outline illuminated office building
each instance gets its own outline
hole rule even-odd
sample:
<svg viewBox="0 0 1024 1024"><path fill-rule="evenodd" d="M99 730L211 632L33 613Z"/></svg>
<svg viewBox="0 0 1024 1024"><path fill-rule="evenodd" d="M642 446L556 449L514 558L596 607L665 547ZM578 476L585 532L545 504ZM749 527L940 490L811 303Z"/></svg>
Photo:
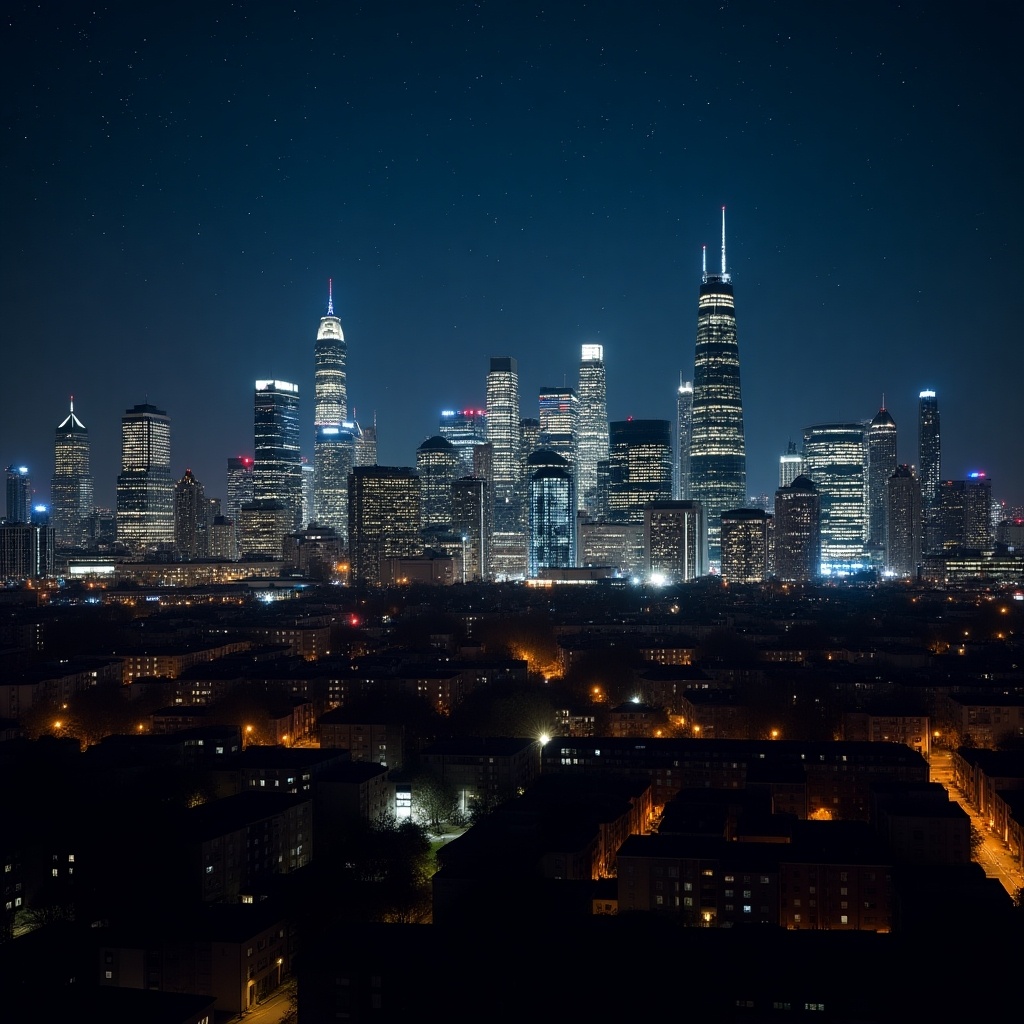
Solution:
<svg viewBox="0 0 1024 1024"><path fill-rule="evenodd" d="M291 530L302 526L302 467L299 440L299 390L297 385L279 380L257 380L255 384L254 425L254 502L277 502L291 512Z"/></svg>
<svg viewBox="0 0 1024 1024"><path fill-rule="evenodd" d="M87 428L75 414L72 398L69 415L55 428L54 473L51 483L51 519L58 547L70 547L85 543L88 530L87 521L92 514L94 505L93 486L90 464L90 441Z"/></svg>
<svg viewBox="0 0 1024 1024"><path fill-rule="evenodd" d="M690 500L690 451L692 428L693 382L681 380L677 390L676 411L676 452L675 495L678 500Z"/></svg>
<svg viewBox="0 0 1024 1024"><path fill-rule="evenodd" d="M610 423L610 444L608 498L608 519L617 522L644 523L644 506L652 501L671 501L672 486L671 426L668 420L629 420Z"/></svg>
<svg viewBox="0 0 1024 1024"><path fill-rule="evenodd" d="M820 496L813 482L806 476L800 475L788 485L782 486L775 493L774 515L773 574L779 580L789 582L807 582L819 576L821 568L821 538L820 534L821 506Z"/></svg>
<svg viewBox="0 0 1024 1024"><path fill-rule="evenodd" d="M608 458L609 442L609 425L607 411L607 383L602 344L582 344L578 385L579 415L576 480L578 507L595 515L597 509L597 463Z"/></svg>
<svg viewBox="0 0 1024 1024"><path fill-rule="evenodd" d="M347 347L340 320L334 313L332 283L329 281L329 294L326 314L320 320L314 351L315 364L314 381L314 425L340 425L348 419L347 395Z"/></svg>
<svg viewBox="0 0 1024 1024"><path fill-rule="evenodd" d="M254 460L251 456L228 457L227 464L227 475L225 511L227 516L235 525L237 530L240 524L240 513L242 505L252 503L254 496L253 473Z"/></svg>
<svg viewBox="0 0 1024 1024"><path fill-rule="evenodd" d="M575 541L576 507L574 482L570 463L555 450L540 448L527 459L528 547L528 576L535 579L543 569L571 567L575 565Z"/></svg>
<svg viewBox="0 0 1024 1024"><path fill-rule="evenodd" d="M450 528L452 521L452 484L462 473L462 462L456 447L441 436L437 435L422 442L416 453L416 469L420 479L420 499L422 528L439 527Z"/></svg>
<svg viewBox="0 0 1024 1024"><path fill-rule="evenodd" d="M984 473L973 472L964 480L942 481L939 486L939 505L936 519L939 547L946 550L966 549L971 550L985 550L991 547L991 482Z"/></svg>
<svg viewBox="0 0 1024 1024"><path fill-rule="evenodd" d="M462 539L462 582L468 582L490 579L489 553L493 526L493 503L489 500L487 479L467 476L454 481L451 488L452 500L452 532Z"/></svg>
<svg viewBox="0 0 1024 1024"><path fill-rule="evenodd" d="M804 474L805 469L804 458L798 451L795 442L789 441L786 453L780 456L779 465L779 487L789 487L796 478Z"/></svg>
<svg viewBox="0 0 1024 1024"><path fill-rule="evenodd" d="M707 573L707 532L703 508L699 502L684 500L655 500L644 508L644 545L646 553L646 573L649 579L660 582L675 583L688 582Z"/></svg>
<svg viewBox="0 0 1024 1024"><path fill-rule="evenodd" d="M942 547L939 508L940 504L939 487L942 482L940 420L936 393L932 390L922 390L919 395L918 422L918 473L921 485L922 497L923 533L922 542L925 552Z"/></svg>
<svg viewBox="0 0 1024 1024"><path fill-rule="evenodd" d="M521 467L520 463L521 437L517 362L513 357L491 358L486 383L487 440L493 449L492 464L495 510L495 530L499 532L515 531L520 525L519 509L520 501Z"/></svg>
<svg viewBox="0 0 1024 1024"><path fill-rule="evenodd" d="M439 435L452 444L458 452L462 466L461 475L468 476L474 475L473 449L487 441L486 424L486 411L475 409L441 411L439 427Z"/></svg>
<svg viewBox="0 0 1024 1024"><path fill-rule="evenodd" d="M577 471L580 409L578 395L573 388L541 387L539 395L539 434L537 446L557 453L565 459L575 481Z"/></svg>
<svg viewBox="0 0 1024 1024"><path fill-rule="evenodd" d="M722 207L721 273L709 275L705 268L699 294L697 331L694 368L690 463L690 497L703 503L707 521L710 563L717 566L719 560L720 517L723 510L742 507L746 498L746 464L739 356L733 286L726 268L725 243L725 211Z"/></svg>
<svg viewBox="0 0 1024 1024"><path fill-rule="evenodd" d="M32 501L32 487L27 467L23 466L12 465L7 467L6 474L6 512L5 521L10 524L27 523L31 521Z"/></svg>
<svg viewBox="0 0 1024 1024"><path fill-rule="evenodd" d="M322 526L333 528L340 538L347 537L348 507L347 489L349 474L354 466L355 450L355 438L351 423L316 425L314 447L313 521Z"/></svg>
<svg viewBox="0 0 1024 1024"><path fill-rule="evenodd" d="M4 522L0 527L0 581L7 583L54 576L55 531L53 526L27 522Z"/></svg>
<svg viewBox="0 0 1024 1024"><path fill-rule="evenodd" d="M885 573L895 576L916 578L921 561L921 536L922 526L920 482L909 465L900 465L887 482L885 527L886 531L885 558Z"/></svg>
<svg viewBox="0 0 1024 1024"><path fill-rule="evenodd" d="M422 555L420 504L420 480L413 468L376 466L355 466L349 478L349 555L353 585L382 586L384 564L387 559L415 557Z"/></svg>
<svg viewBox="0 0 1024 1024"><path fill-rule="evenodd" d="M174 540L174 485L170 471L170 422L167 413L150 404L141 404L127 410L122 419L121 472L117 479L116 497L117 541L138 552L164 544L171 545Z"/></svg>
<svg viewBox="0 0 1024 1024"><path fill-rule="evenodd" d="M354 452L354 466L377 466L378 450L378 438L376 416L372 425L362 429L358 422L353 422Z"/></svg>
<svg viewBox="0 0 1024 1024"><path fill-rule="evenodd" d="M208 555L208 518L209 506L206 500L203 486L195 477L191 469L187 469L174 488L174 513L175 547L177 554L186 559L194 559Z"/></svg>
<svg viewBox="0 0 1024 1024"><path fill-rule="evenodd" d="M727 583L759 583L767 580L770 570L773 519L765 510L750 508L724 510L721 516L721 576Z"/></svg>
<svg viewBox="0 0 1024 1024"><path fill-rule="evenodd" d="M867 543L870 548L880 551L884 550L886 539L885 517L888 482L897 469L897 429L893 418L883 406L871 421L867 431Z"/></svg>
<svg viewBox="0 0 1024 1024"><path fill-rule="evenodd" d="M821 550L822 566L825 571L849 571L863 564L866 527L866 461L865 428L864 423L835 423L811 426L804 429L804 452L808 475L816 486L821 500Z"/></svg>

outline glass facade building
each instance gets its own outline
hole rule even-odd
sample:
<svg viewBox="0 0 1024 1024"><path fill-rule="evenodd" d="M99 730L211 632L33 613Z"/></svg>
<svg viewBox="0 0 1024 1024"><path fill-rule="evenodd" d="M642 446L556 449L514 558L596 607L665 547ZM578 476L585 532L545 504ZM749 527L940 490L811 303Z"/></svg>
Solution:
<svg viewBox="0 0 1024 1024"><path fill-rule="evenodd" d="M922 526L920 481L909 465L898 466L887 482L885 528L886 532L885 555L885 572L893 576L916 578L921 561L921 532Z"/></svg>
<svg viewBox="0 0 1024 1024"><path fill-rule="evenodd" d="M424 441L416 451L416 467L420 480L421 521L423 530L432 527L450 527L452 522L452 484L462 473L462 464L458 450L443 437L437 435Z"/></svg>
<svg viewBox="0 0 1024 1024"><path fill-rule="evenodd" d="M527 461L528 543L528 576L535 579L542 569L571 567L575 565L576 545L575 535L576 515L575 489L570 463L556 451L543 448L532 454Z"/></svg>
<svg viewBox="0 0 1024 1024"><path fill-rule="evenodd" d="M439 426L439 435L452 444L459 454L462 465L461 475L470 476L474 475L473 453L475 448L487 442L486 411L474 409L441 411Z"/></svg>
<svg viewBox="0 0 1024 1024"><path fill-rule="evenodd" d="M329 284L329 295L326 315L321 318L314 348L314 435L311 519L320 525L333 528L341 537L346 537L348 512L347 481L354 461L354 436L345 426L348 417L347 394L347 346L340 320L334 313L332 285Z"/></svg>
<svg viewBox="0 0 1024 1024"><path fill-rule="evenodd" d="M385 559L420 556L423 550L420 532L420 480L415 471L410 467L356 466L349 478L349 550L352 583L356 585L381 586Z"/></svg>
<svg viewBox="0 0 1024 1024"><path fill-rule="evenodd" d="M751 508L724 510L721 517L721 576L727 583L760 583L767 579L770 571L773 518L765 510Z"/></svg>
<svg viewBox="0 0 1024 1024"><path fill-rule="evenodd" d="M940 420L936 392L931 389L920 391L918 411L918 474L921 482L923 527L922 543L925 551L941 548L942 544L939 517L939 487L942 482Z"/></svg>
<svg viewBox="0 0 1024 1024"><path fill-rule="evenodd" d="M867 431L867 545L879 551L884 550L886 539L885 517L888 482L897 469L897 429L894 419L883 406L871 421Z"/></svg>
<svg viewBox="0 0 1024 1024"><path fill-rule="evenodd" d="M821 505L820 496L813 482L806 476L800 475L787 486L782 486L775 492L773 575L781 581L804 582L812 580L820 575L821 561L821 538L820 533Z"/></svg>
<svg viewBox="0 0 1024 1024"><path fill-rule="evenodd" d="M610 427L609 480L608 487L608 519L615 522L644 523L644 505L656 501L670 501L672 496L671 424L668 420L630 420L611 422Z"/></svg>
<svg viewBox="0 0 1024 1024"><path fill-rule="evenodd" d="M866 460L865 427L862 422L815 425L804 429L804 453L808 475L818 490L821 501L821 557L823 570L848 570L863 564L866 529Z"/></svg>
<svg viewBox="0 0 1024 1024"><path fill-rule="evenodd" d="M140 404L126 411L122 419L121 472L117 478L116 499L117 541L136 551L174 543L174 485L170 470L170 422L167 413L150 404Z"/></svg>
<svg viewBox="0 0 1024 1024"><path fill-rule="evenodd" d="M577 452L577 497L579 508L595 515L598 505L597 463L608 458L609 444L609 425L607 411L607 383L602 344L582 344L578 386L579 408L579 426Z"/></svg>
<svg viewBox="0 0 1024 1024"><path fill-rule="evenodd" d="M693 382L681 380L677 390L676 409L676 452L675 497L679 500L689 500L691 496L690 491L690 449L692 433Z"/></svg>
<svg viewBox="0 0 1024 1024"><path fill-rule="evenodd" d="M256 380L255 385L254 422L254 502L279 502L291 513L292 529L300 528L302 512L302 469L299 439L299 390L297 385L279 380Z"/></svg>
<svg viewBox="0 0 1024 1024"><path fill-rule="evenodd" d="M91 451L88 430L75 413L72 399L69 414L56 428L54 454L54 473L51 483L51 523L54 528L57 547L69 547L84 543L88 532L87 521L92 514L94 503L94 490L90 464Z"/></svg>
<svg viewBox="0 0 1024 1024"><path fill-rule="evenodd" d="M707 573L707 545L706 526L703 509L699 502L682 500L670 501L653 501L646 508L644 514L644 544L646 551L646 570L648 578L661 579L670 583L685 583Z"/></svg>
<svg viewBox="0 0 1024 1024"><path fill-rule="evenodd" d="M710 563L717 565L720 558L720 517L723 510L742 507L746 497L746 463L739 355L733 286L726 270L723 207L722 236L722 265L720 274L705 273L699 292L697 334L695 351L690 459L690 497L703 503L707 520Z"/></svg>

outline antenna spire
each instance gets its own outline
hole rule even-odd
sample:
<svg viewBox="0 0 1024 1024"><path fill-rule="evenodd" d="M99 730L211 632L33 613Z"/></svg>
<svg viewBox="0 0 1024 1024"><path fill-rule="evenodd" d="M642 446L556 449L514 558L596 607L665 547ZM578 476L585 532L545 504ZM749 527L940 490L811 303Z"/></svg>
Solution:
<svg viewBox="0 0 1024 1024"><path fill-rule="evenodd" d="M702 245L702 279L705 283L707 279L707 274L706 245Z"/></svg>
<svg viewBox="0 0 1024 1024"><path fill-rule="evenodd" d="M74 398L73 394L71 395L70 396L70 411L73 415L74 409Z"/></svg>
<svg viewBox="0 0 1024 1024"><path fill-rule="evenodd" d="M722 209L722 221L721 244L721 274L724 279L727 273L726 266L726 247L725 224L725 207L723 204Z"/></svg>
<svg viewBox="0 0 1024 1024"><path fill-rule="evenodd" d="M332 278L329 278L329 296L327 312L327 316L334 316L333 299L333 283Z"/></svg>

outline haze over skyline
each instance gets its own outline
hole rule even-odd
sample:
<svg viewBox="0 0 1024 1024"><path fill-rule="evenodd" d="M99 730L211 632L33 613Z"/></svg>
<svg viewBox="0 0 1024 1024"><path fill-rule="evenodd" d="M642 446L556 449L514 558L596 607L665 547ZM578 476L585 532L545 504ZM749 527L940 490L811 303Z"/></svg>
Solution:
<svg viewBox="0 0 1024 1024"><path fill-rule="evenodd" d="M67 413L69 394L91 434L97 504L113 506L123 410L148 400L171 416L173 477L191 467L210 495L223 497L226 457L253 451L253 381L273 377L300 385L303 454L313 457L313 346L330 279L348 344L348 403L364 426L378 416L380 464L411 465L443 408L482 407L489 357L517 358L523 416L536 416L539 387L576 383L581 343L604 345L610 418L673 418L679 373L692 380L702 243L717 258L720 206L727 206L729 269L735 288L750 495L776 489L779 455L811 423L870 419L884 399L899 428L898 462L917 462L917 393L932 387L939 397L944 478L986 470L996 496L1024 503L1024 456L1019 436L1024 257L1018 138L1024 82L1013 45L1024 18L1015 4L980 3L953 29L931 5L762 3L540 6L508 3L367 6L183 3L169 12L126 4L52 10L14 3L4 10L1 315L8 386L0 411L0 460L28 465L38 495L49 495L54 429Z"/></svg>

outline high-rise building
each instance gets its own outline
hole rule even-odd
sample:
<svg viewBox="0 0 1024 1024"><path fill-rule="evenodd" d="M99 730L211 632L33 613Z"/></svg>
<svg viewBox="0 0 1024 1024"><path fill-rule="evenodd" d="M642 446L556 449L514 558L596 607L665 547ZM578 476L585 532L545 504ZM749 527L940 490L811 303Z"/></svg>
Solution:
<svg viewBox="0 0 1024 1024"><path fill-rule="evenodd" d="M821 498L821 550L822 568L826 571L847 571L863 564L866 524L866 452L864 423L817 424L804 429L804 452L808 475L815 485Z"/></svg>
<svg viewBox="0 0 1024 1024"><path fill-rule="evenodd" d="M349 478L349 553L353 585L382 586L385 559L415 557L423 553L420 531L420 480L413 468L376 466L355 466Z"/></svg>
<svg viewBox="0 0 1024 1024"><path fill-rule="evenodd" d="M136 551L174 543L174 486L170 471L170 422L167 413L150 404L141 404L127 410L122 419L122 444L121 471L117 480L117 541Z"/></svg>
<svg viewBox="0 0 1024 1024"><path fill-rule="evenodd" d="M720 517L723 510L742 507L746 497L746 462L739 357L733 287L726 263L725 230L725 211L722 207L721 273L709 275L705 267L699 294L697 333L695 353L690 458L690 496L702 502L705 511L708 531L709 559L712 565L718 564L720 557Z"/></svg>
<svg viewBox="0 0 1024 1024"><path fill-rule="evenodd" d="M451 528L452 520L452 484L462 473L462 462L455 446L438 434L422 442L416 453L416 469L420 479L420 500L422 528L439 527Z"/></svg>
<svg viewBox="0 0 1024 1024"><path fill-rule="evenodd" d="M782 486L775 492L773 573L776 578L783 581L807 582L819 576L821 569L821 536L820 532L821 510L820 496L813 482L807 476L799 475L790 485Z"/></svg>
<svg viewBox="0 0 1024 1024"><path fill-rule="evenodd" d="M490 579L489 555L491 534L493 530L493 503L489 499L487 482L484 478L462 477L452 483L452 532L462 538L462 582L469 582Z"/></svg>
<svg viewBox="0 0 1024 1024"><path fill-rule="evenodd" d="M579 508L594 514L597 510L597 462L608 459L609 441L609 425L607 411L607 383L602 344L583 344L581 348L581 360L578 385L579 407L579 423L577 453L577 497Z"/></svg>
<svg viewBox="0 0 1024 1024"><path fill-rule="evenodd" d="M468 476L474 475L473 452L478 445L485 443L487 439L486 426L486 410L470 409L441 411L438 435L453 444L459 454L462 465L461 475Z"/></svg>
<svg viewBox="0 0 1024 1024"><path fill-rule="evenodd" d="M227 463L226 502L226 515L235 525L237 531L240 527L240 514L242 505L251 503L254 498L253 472L254 460L248 456L228 457Z"/></svg>
<svg viewBox="0 0 1024 1024"><path fill-rule="evenodd" d="M539 431L538 446L556 452L565 459L575 482L577 473L579 430L579 399L575 390L567 387L541 387L539 395Z"/></svg>
<svg viewBox="0 0 1024 1024"><path fill-rule="evenodd" d="M888 482L897 469L897 430L895 422L884 405L871 421L867 431L867 533L866 540L868 547L880 553L884 550L886 539L885 513Z"/></svg>
<svg viewBox="0 0 1024 1024"><path fill-rule="evenodd" d="M27 523L31 521L32 502L32 488L28 468L24 466L10 465L6 471L6 512L5 521L10 524Z"/></svg>
<svg viewBox="0 0 1024 1024"><path fill-rule="evenodd" d="M187 469L174 488L174 507L175 549L178 554L187 559L195 559L206 555L208 548L208 507L203 486L195 477L191 469Z"/></svg>
<svg viewBox="0 0 1024 1024"><path fill-rule="evenodd" d="M673 583L687 582L707 573L707 538L706 523L702 505L695 501L656 500L645 505L643 520L644 526L644 546L646 550L646 572L649 579Z"/></svg>
<svg viewBox="0 0 1024 1024"><path fill-rule="evenodd" d="M516 531L520 524L520 462L521 438L517 360L509 357L492 357L486 383L487 440L493 449L492 464L495 510L495 532Z"/></svg>
<svg viewBox="0 0 1024 1024"><path fill-rule="evenodd" d="M329 281L327 312L320 320L314 350L314 441L312 491L312 507L309 514L303 518L334 529L342 537L346 536L347 516L347 479L354 460L354 442L351 432L346 432L344 426L348 418L347 393L347 346L340 320L335 314L333 304L333 282Z"/></svg>
<svg viewBox="0 0 1024 1024"><path fill-rule="evenodd" d="M54 573L54 559L55 537L54 526L27 522L5 522L0 525L0 583L15 582L25 580L52 577Z"/></svg>
<svg viewBox="0 0 1024 1024"><path fill-rule="evenodd" d="M571 464L555 450L540 448L527 459L528 543L528 576L535 579L543 569L572 567L575 563L575 541L576 507L575 492Z"/></svg>
<svg viewBox="0 0 1024 1024"><path fill-rule="evenodd" d="M780 456L779 465L779 487L789 487L797 477L803 475L805 470L804 458L798 451L795 442L789 441L786 453Z"/></svg>
<svg viewBox="0 0 1024 1024"><path fill-rule="evenodd" d="M769 576L773 517L763 510L750 507L723 511L721 517L721 576L727 583L763 583Z"/></svg>
<svg viewBox="0 0 1024 1024"><path fill-rule="evenodd" d="M611 521L644 523L644 506L650 502L671 500L672 486L671 425L668 420L628 420L611 422L610 429L608 516Z"/></svg>
<svg viewBox="0 0 1024 1024"><path fill-rule="evenodd" d="M299 390L297 385L282 380L256 380L255 385L254 422L254 502L264 504L274 502L281 504L291 515L291 529L300 528L302 515L302 467L299 439Z"/></svg>
<svg viewBox="0 0 1024 1024"><path fill-rule="evenodd" d="M929 389L920 391L918 417L918 475L921 482L923 526L922 544L925 552L942 547L939 520L939 487L942 480L941 464L940 421L936 392Z"/></svg>
<svg viewBox="0 0 1024 1024"><path fill-rule="evenodd" d="M939 507L937 515L938 541L939 547L949 550L963 549L972 550L985 550L991 547L992 536L991 523L991 482L983 472L973 472L964 480L942 481L939 486Z"/></svg>
<svg viewBox="0 0 1024 1024"><path fill-rule="evenodd" d="M334 313L332 281L329 281L327 312L320 320L315 344L314 403L314 426L328 425L339 426L348 419L347 394L347 347L340 320Z"/></svg>
<svg viewBox="0 0 1024 1024"><path fill-rule="evenodd" d="M301 472L301 509L300 522L301 526L308 526L314 520L314 505L315 471L313 465L305 455L300 458Z"/></svg>
<svg viewBox="0 0 1024 1024"><path fill-rule="evenodd" d="M72 397L69 415L55 428L54 473L51 483L51 512L56 542L59 547L70 547L85 543L88 529L87 521L92 514L94 505L93 486L90 464L90 441L87 428L75 414Z"/></svg>
<svg viewBox="0 0 1024 1024"><path fill-rule="evenodd" d="M354 443L354 466L377 466L378 450L378 437L376 415L372 425L362 429L357 421L352 423Z"/></svg>
<svg viewBox="0 0 1024 1024"><path fill-rule="evenodd" d="M690 500L690 451L692 431L693 382L681 380L677 390L676 411L676 454L675 495L678 500Z"/></svg>
<svg viewBox="0 0 1024 1024"><path fill-rule="evenodd" d="M909 465L900 465L888 480L886 494L886 518L885 572L894 576L916 578L921 561L921 536L922 526L920 482Z"/></svg>

